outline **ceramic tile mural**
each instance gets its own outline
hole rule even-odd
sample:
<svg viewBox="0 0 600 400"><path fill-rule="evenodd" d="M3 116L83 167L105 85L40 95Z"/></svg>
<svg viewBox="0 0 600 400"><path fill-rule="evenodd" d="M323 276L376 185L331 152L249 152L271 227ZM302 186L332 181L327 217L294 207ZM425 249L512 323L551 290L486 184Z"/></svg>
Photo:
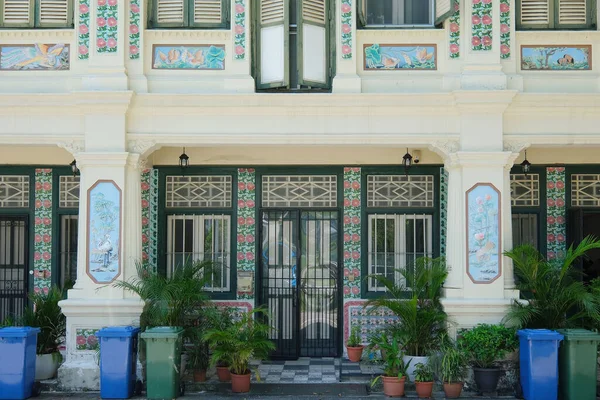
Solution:
<svg viewBox="0 0 600 400"><path fill-rule="evenodd" d="M467 274L474 283L491 283L501 275L501 241L500 209L501 199L500 193L491 183L478 183L466 192L467 212L467 228L466 232L467 242Z"/></svg>
<svg viewBox="0 0 600 400"><path fill-rule="evenodd" d="M52 169L35 169L35 225L34 232L35 236L34 243L34 292L38 293L42 292L47 293L51 285L51 265L52 243Z"/></svg>
<svg viewBox="0 0 600 400"><path fill-rule="evenodd" d="M472 36L471 40L472 50L477 51L488 51L492 49L492 0L472 0Z"/></svg>
<svg viewBox="0 0 600 400"><path fill-rule="evenodd" d="M447 223L447 211L448 189L448 173L443 166L440 169L440 256L445 256L446 254Z"/></svg>
<svg viewBox="0 0 600 400"><path fill-rule="evenodd" d="M374 44L364 44L364 70L437 70L437 49L435 44L411 45L385 44L386 45Z"/></svg>
<svg viewBox="0 0 600 400"><path fill-rule="evenodd" d="M220 308L233 308L233 320L237 320L241 319L242 314L252 310L254 308L250 302L242 301L214 301L213 304Z"/></svg>
<svg viewBox="0 0 600 400"><path fill-rule="evenodd" d="M158 234L157 231L158 193L158 169L146 169L141 173L142 217L142 263L153 268L155 272L157 268L157 241L149 238L156 238Z"/></svg>
<svg viewBox="0 0 600 400"><path fill-rule="evenodd" d="M96 351L99 347L99 343L98 339L96 335L99 329L76 329L76 351Z"/></svg>
<svg viewBox="0 0 600 400"><path fill-rule="evenodd" d="M343 248L344 252L344 273L343 288L344 298L359 298L361 291L361 168L355 167L346 167L344 170L344 211L343 222L344 244Z"/></svg>
<svg viewBox="0 0 600 400"><path fill-rule="evenodd" d="M548 260L555 260L564 258L566 247L566 210L565 171L565 167L547 167L547 256Z"/></svg>
<svg viewBox="0 0 600 400"><path fill-rule="evenodd" d="M342 59L351 59L353 50L352 31L352 0L342 0L341 9L341 33L342 55Z"/></svg>
<svg viewBox="0 0 600 400"><path fill-rule="evenodd" d="M535 70L539 71L550 70L591 70L592 66L591 45L565 45L563 46L521 45L521 70Z"/></svg>
<svg viewBox="0 0 600 400"><path fill-rule="evenodd" d="M38 43L34 44L22 44L14 45L4 44L0 46L0 70L19 71L57 71L70 69L70 48L68 44L47 44Z"/></svg>
<svg viewBox="0 0 600 400"><path fill-rule="evenodd" d="M450 16L449 21L449 55L451 59L458 59L460 56L460 0L455 0L454 5L454 13Z"/></svg>
<svg viewBox="0 0 600 400"><path fill-rule="evenodd" d="M237 196L238 200L237 213L237 270L242 271L255 272L255 262L256 246L255 242L256 228L256 203L255 205L256 197L255 187L256 181L256 174L254 168L238 168L238 185ZM237 299L254 299L254 290L247 292L237 292Z"/></svg>
<svg viewBox="0 0 600 400"><path fill-rule="evenodd" d="M510 58L511 53L510 46L510 29L511 25L510 6L510 0L500 0L500 6L499 4L500 12L500 51L501 59L506 59Z"/></svg>
<svg viewBox="0 0 600 400"><path fill-rule="evenodd" d="M90 0L79 0L78 17L78 34L77 38L78 48L78 57L80 60L89 59L89 37L90 15Z"/></svg>
<svg viewBox="0 0 600 400"><path fill-rule="evenodd" d="M234 29L234 44L235 60L242 60L245 58L246 40L246 13L245 0L235 0L235 4L234 9L235 13L234 18L235 22Z"/></svg>
<svg viewBox="0 0 600 400"><path fill-rule="evenodd" d="M364 344L368 344L370 336L386 326L395 322L397 318L391 311L386 308L372 312L372 307L362 308L366 301L362 300L360 301L349 301L344 304L344 344L347 340L351 329L355 326L359 326L363 345Z"/></svg>
<svg viewBox="0 0 600 400"><path fill-rule="evenodd" d="M118 25L118 0L97 0L96 15L96 45L98 53L117 53Z"/></svg>
<svg viewBox="0 0 600 400"><path fill-rule="evenodd" d="M181 45L153 45L153 60L152 69L179 69L202 70L225 70L225 46L221 45L199 45L195 46Z"/></svg>
<svg viewBox="0 0 600 400"><path fill-rule="evenodd" d="M129 30L129 58L133 60L140 58L139 49L140 51L140 0L130 0L129 23L130 23Z"/></svg>

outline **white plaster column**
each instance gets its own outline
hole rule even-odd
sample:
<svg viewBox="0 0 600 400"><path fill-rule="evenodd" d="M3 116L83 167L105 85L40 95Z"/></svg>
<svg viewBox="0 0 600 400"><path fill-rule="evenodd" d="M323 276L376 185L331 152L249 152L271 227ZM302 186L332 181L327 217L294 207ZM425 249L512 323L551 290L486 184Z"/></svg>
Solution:
<svg viewBox="0 0 600 400"><path fill-rule="evenodd" d="M136 267L136 263L142 261L142 244L141 240L142 234L141 186L141 173L146 164L139 154L133 153L128 153L125 176L124 204L123 211L126 217L124 220L124 231L127 245L124 248L123 261L124 259L123 279L128 280L137 275ZM137 296L129 292L124 292L126 298L136 298Z"/></svg>
<svg viewBox="0 0 600 400"><path fill-rule="evenodd" d="M234 0L230 0L231 4L230 8L231 12L230 18L231 24L231 39L228 48L233 49L229 52L232 59L227 61L227 70L231 71L224 79L224 91L231 93L255 93L255 81L251 74L252 48L251 34L252 12L254 9L252 6L252 0L245 0L241 3ZM245 50L243 59L236 58L236 33L243 30L245 33ZM241 11L243 10L245 17L242 24L238 24L236 20L237 8Z"/></svg>
<svg viewBox="0 0 600 400"><path fill-rule="evenodd" d="M462 178L461 167L457 164L456 160L451 160L456 157L454 155L446 160L445 168L448 172L448 193L447 216L446 261L449 270L447 279L444 284L445 293L445 297L450 298L463 297L464 263L464 253L460 247L461 243L460 236L462 235L464 223L462 218L463 216L461 211L463 207Z"/></svg>
<svg viewBox="0 0 600 400"><path fill-rule="evenodd" d="M357 0L343 0L335 0L335 55L336 55L334 76L332 86L332 93L360 93L362 89L361 86L361 79L357 73L357 67L361 49L358 48L357 31L357 25L358 21L357 16ZM351 46L352 58L344 58L344 46L342 43L342 30L347 28L347 24L343 23L343 13L349 4L352 13L350 30L351 38Z"/></svg>
<svg viewBox="0 0 600 400"><path fill-rule="evenodd" d="M511 188L510 181L510 171L514 163L514 160L518 157L518 153L511 153L504 169L504 191L506 194L503 198L503 210L506 211L502 214L503 234L502 238L504 245L503 247L504 251L511 250L513 247L512 222ZM513 264L511 259L503 255L504 282L505 298L518 298L518 291L515 291L515 286Z"/></svg>

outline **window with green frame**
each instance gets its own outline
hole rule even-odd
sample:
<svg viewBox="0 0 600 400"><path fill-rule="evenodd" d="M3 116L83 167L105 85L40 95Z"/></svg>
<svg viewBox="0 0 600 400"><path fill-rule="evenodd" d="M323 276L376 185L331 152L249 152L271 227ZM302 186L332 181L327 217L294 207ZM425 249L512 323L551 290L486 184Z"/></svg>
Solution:
<svg viewBox="0 0 600 400"><path fill-rule="evenodd" d="M58 224L58 251L59 281L60 287L70 286L75 283L77 276L78 233L78 220L80 192L80 176L75 176L68 174L57 174L54 179L58 179L58 207L56 211Z"/></svg>
<svg viewBox="0 0 600 400"><path fill-rule="evenodd" d="M595 28L596 24L596 0L516 0L517 14L516 26L518 30L535 29L551 29L555 30L568 29L586 29Z"/></svg>
<svg viewBox="0 0 600 400"><path fill-rule="evenodd" d="M5 28L65 28L73 26L73 0L0 0L0 27Z"/></svg>
<svg viewBox="0 0 600 400"><path fill-rule="evenodd" d="M522 245L529 244L540 250L540 211L541 205L540 194L541 190L539 173L511 173L510 177L511 187L512 232L513 244L513 248Z"/></svg>
<svg viewBox="0 0 600 400"><path fill-rule="evenodd" d="M184 28L215 29L229 29L229 20L230 0L152 0L152 12L150 13L149 28Z"/></svg>
<svg viewBox="0 0 600 400"><path fill-rule="evenodd" d="M360 27L377 29L388 28L420 28L438 26L442 24L455 10L456 0L358 0L358 18Z"/></svg>

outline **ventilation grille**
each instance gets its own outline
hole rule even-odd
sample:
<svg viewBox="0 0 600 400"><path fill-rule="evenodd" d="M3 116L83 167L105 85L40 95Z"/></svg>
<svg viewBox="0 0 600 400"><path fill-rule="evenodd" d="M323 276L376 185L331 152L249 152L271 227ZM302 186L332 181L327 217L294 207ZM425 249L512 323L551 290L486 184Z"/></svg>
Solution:
<svg viewBox="0 0 600 400"><path fill-rule="evenodd" d="M521 24L542 24L546 25L549 24L549 0L522 0L521 7Z"/></svg>
<svg viewBox="0 0 600 400"><path fill-rule="evenodd" d="M272 23L280 22L284 22L284 0L261 0L261 24L264 25Z"/></svg>
<svg viewBox="0 0 600 400"><path fill-rule="evenodd" d="M324 25L326 20L326 13L325 0L304 0L302 3L302 16L304 21L310 21L315 23Z"/></svg>
<svg viewBox="0 0 600 400"><path fill-rule="evenodd" d="M183 0L158 0L157 15L157 23L183 23L184 17L184 5Z"/></svg>
<svg viewBox="0 0 600 400"><path fill-rule="evenodd" d="M559 0L559 24L573 25L578 24L576 25L586 24L587 20L587 13L586 0Z"/></svg>
<svg viewBox="0 0 600 400"><path fill-rule="evenodd" d="M20 24L29 23L31 18L30 11L30 0L4 0L4 21L2 21L6 24Z"/></svg>
<svg viewBox="0 0 600 400"><path fill-rule="evenodd" d="M67 24L68 20L68 0L40 0L40 24L59 24L63 25Z"/></svg>
<svg viewBox="0 0 600 400"><path fill-rule="evenodd" d="M194 0L194 22L199 23L204 23L217 24L221 23L222 19L222 0Z"/></svg>

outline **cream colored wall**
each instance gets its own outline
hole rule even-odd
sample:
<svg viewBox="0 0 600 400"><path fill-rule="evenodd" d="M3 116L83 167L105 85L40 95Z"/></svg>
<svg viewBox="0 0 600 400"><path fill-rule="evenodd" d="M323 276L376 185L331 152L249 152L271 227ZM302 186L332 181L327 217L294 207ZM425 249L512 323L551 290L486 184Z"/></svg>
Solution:
<svg viewBox="0 0 600 400"><path fill-rule="evenodd" d="M3 145L0 148L0 165L38 165L42 166L49 165L67 166L73 161L73 157L70 153L63 149L55 146L38 147Z"/></svg>
<svg viewBox="0 0 600 400"><path fill-rule="evenodd" d="M527 150L527 158L534 166L537 164L542 165L565 164L600 164L600 146L596 145L581 147L583 146L567 146L556 147L532 147ZM519 164L523 161L524 153L515 161L515 164Z"/></svg>

